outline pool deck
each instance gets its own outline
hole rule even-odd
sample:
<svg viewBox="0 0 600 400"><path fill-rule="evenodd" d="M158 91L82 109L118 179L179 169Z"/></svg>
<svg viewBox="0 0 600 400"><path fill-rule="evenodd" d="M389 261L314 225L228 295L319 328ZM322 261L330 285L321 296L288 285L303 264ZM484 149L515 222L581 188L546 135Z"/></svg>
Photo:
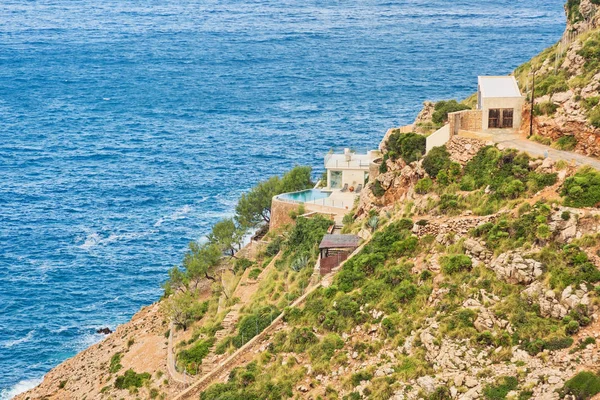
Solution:
<svg viewBox="0 0 600 400"><path fill-rule="evenodd" d="M358 194L351 192L342 192L339 190L333 190L330 196L326 198L310 201L305 202L306 205L311 204L334 208L346 210L350 210L353 208L355 200L358 196Z"/></svg>

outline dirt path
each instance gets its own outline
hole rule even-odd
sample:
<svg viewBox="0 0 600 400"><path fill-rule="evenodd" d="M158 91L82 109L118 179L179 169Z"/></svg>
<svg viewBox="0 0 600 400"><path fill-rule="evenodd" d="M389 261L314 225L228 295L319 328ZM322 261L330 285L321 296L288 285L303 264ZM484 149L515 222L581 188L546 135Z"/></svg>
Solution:
<svg viewBox="0 0 600 400"><path fill-rule="evenodd" d="M518 134L501 132L496 133L480 132L461 132L460 136L479 139L485 141L491 141L505 147L514 148L518 150L526 152L533 156L548 157L554 160L562 160L569 163L573 163L578 166L591 166L596 169L600 170L600 160L573 152L554 149L549 146L527 139Z"/></svg>

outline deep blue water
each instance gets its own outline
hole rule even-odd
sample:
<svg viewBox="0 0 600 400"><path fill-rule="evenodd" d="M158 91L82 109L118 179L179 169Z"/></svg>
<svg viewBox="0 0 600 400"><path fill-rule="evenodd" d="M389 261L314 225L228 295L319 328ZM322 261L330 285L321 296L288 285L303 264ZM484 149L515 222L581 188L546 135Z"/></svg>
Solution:
<svg viewBox="0 0 600 400"><path fill-rule="evenodd" d="M557 40L564 29L563 1L455 0L406 0L395 2L372 0L245 1L237 0L80 0L3 0L0 5L0 393L2 400L31 384L58 363L101 338L93 330L126 322L140 307L157 300L167 269L181 260L188 241L201 238L218 219L231 214L237 196L259 180L299 164L322 165L322 156L332 147L374 147L388 127L410 123L426 99L465 97L476 90L476 75L504 74Z"/></svg>

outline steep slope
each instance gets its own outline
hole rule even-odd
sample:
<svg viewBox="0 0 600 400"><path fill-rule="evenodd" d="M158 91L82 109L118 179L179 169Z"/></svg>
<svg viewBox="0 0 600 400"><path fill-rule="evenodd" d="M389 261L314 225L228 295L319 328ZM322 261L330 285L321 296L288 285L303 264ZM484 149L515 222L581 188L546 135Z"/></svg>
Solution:
<svg viewBox="0 0 600 400"><path fill-rule="evenodd" d="M558 43L515 70L515 74L523 90L530 98L533 80L532 70L535 72L535 88L534 131L537 135L535 139L548 143L553 143L556 147L568 150L573 149L587 155L600 156L600 5L597 0L569 0L565 7L568 20L564 35ZM528 133L529 127L530 104L524 106L523 130Z"/></svg>

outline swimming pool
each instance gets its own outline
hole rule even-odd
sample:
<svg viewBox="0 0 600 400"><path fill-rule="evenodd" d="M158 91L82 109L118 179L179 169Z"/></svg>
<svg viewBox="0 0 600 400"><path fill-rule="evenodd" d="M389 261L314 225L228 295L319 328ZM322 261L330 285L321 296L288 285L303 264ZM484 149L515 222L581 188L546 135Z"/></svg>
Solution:
<svg viewBox="0 0 600 400"><path fill-rule="evenodd" d="M326 198L330 196L332 192L326 192L316 189L308 189L310 190L298 191L300 192L285 193L278 196L278 198L285 201L289 201L302 203L309 202Z"/></svg>

